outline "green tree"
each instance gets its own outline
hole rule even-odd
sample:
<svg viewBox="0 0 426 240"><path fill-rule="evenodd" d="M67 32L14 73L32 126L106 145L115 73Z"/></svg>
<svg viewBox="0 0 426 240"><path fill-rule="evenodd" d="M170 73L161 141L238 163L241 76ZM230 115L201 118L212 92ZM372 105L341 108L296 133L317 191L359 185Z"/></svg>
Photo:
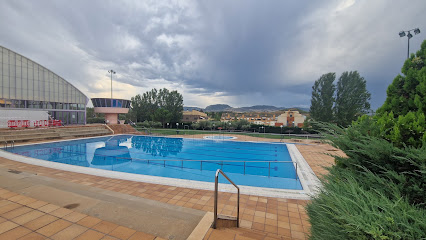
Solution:
<svg viewBox="0 0 426 240"><path fill-rule="evenodd" d="M405 61L404 65L401 70L402 74L397 75L387 90L387 97L382 107L378 109L378 113L393 112L394 117L407 114L409 112L426 112L426 39L422 44L420 50Z"/></svg>
<svg viewBox="0 0 426 240"><path fill-rule="evenodd" d="M311 116L315 121L328 122L333 122L333 106L335 101L334 96L336 87L333 83L336 77L336 73L328 73L322 75L314 84L312 88L312 94L310 112Z"/></svg>
<svg viewBox="0 0 426 240"><path fill-rule="evenodd" d="M371 95L366 88L366 80L362 77L361 77L357 71L352 71L350 72L343 72L339 79L337 83L337 93L336 97L334 110L336 123L341 126L346 127L348 126L360 116L366 113L370 108L369 102Z"/></svg>
<svg viewBox="0 0 426 240"><path fill-rule="evenodd" d="M152 117L153 122L154 121L161 122L163 129L168 121L169 123L172 118L172 115L167 109L163 108L158 108L154 113Z"/></svg>
<svg viewBox="0 0 426 240"><path fill-rule="evenodd" d="M171 91L165 88L158 90L154 88L150 91L145 92L141 95L139 94L131 98L132 104L132 112L134 116L136 116L137 121L140 122L147 121L155 119L163 119L158 121L162 122L163 121L174 123L181 121L182 117L183 105L183 98L181 94L175 90ZM160 117L160 113L166 114L166 116ZM164 109L160 111L157 109Z"/></svg>

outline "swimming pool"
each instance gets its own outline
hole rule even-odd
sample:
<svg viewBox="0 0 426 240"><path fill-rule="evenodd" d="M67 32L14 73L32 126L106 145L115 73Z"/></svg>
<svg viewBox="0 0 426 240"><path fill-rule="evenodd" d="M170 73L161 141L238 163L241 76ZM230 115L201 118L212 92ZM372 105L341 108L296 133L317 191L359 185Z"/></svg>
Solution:
<svg viewBox="0 0 426 240"><path fill-rule="evenodd" d="M296 174L295 166L291 159L285 144L280 144L209 140L159 137L124 135L111 136L67 141L18 146L7 151L29 157L55 162L93 168L130 173L207 182L214 182L215 171L220 168L238 185L285 189L301 190L302 186ZM220 179L222 183L227 183L225 179Z"/></svg>

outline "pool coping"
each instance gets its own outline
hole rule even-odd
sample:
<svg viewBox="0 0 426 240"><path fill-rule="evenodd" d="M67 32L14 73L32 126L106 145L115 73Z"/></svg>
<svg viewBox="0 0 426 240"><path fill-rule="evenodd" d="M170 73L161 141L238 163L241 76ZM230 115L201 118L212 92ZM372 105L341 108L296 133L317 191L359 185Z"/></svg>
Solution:
<svg viewBox="0 0 426 240"><path fill-rule="evenodd" d="M214 191L214 182L204 182L195 180L191 180L163 177L113 171L101 169L84 167L48 161L24 156L0 150L0 156L11 160L34 165L61 170L93 175L98 176L125 180L180 187ZM294 144L271 142L252 142L255 143L286 144L291 158L297 165L297 173L301 183L303 190L298 190L271 188L258 187L239 185L241 194L294 199L309 200L316 192L320 186L320 182L302 155ZM20 145L18 146L41 144L55 142L69 141L82 139L101 138L99 136L95 137L70 139L55 141L40 142ZM230 184L220 184L220 191L227 192L235 192L235 188ZM133 136L141 136L130 134L117 134L112 136L126 135ZM162 136L149 136L152 137L164 137ZM207 139L198 139L202 141ZM248 143L253 141L244 141ZM102 136L107 137L112 135Z"/></svg>

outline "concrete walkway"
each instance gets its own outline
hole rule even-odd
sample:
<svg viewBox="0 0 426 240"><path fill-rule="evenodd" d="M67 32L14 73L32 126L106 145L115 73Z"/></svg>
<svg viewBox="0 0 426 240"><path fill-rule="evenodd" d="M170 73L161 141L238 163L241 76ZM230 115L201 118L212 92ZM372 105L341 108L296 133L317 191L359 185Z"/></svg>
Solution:
<svg viewBox="0 0 426 240"><path fill-rule="evenodd" d="M196 227L205 214L204 211L176 206L152 200L107 190L60 180L25 172L15 171L10 171L0 168L0 187L16 193L46 202L81 213L108 221L115 224L125 226L131 229L167 239L186 239Z"/></svg>

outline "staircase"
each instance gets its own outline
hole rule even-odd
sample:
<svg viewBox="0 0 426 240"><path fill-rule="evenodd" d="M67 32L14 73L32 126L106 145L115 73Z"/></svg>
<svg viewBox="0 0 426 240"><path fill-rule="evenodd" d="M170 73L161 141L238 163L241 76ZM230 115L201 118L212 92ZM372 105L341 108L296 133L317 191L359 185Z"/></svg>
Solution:
<svg viewBox="0 0 426 240"><path fill-rule="evenodd" d="M22 129L18 130L14 129L6 129L0 130L0 143L5 142L18 142L34 140L39 140L61 138L66 138L87 137L107 135L113 133L108 128L103 125L89 125L87 126L73 126L50 128L40 128Z"/></svg>
<svg viewBox="0 0 426 240"><path fill-rule="evenodd" d="M128 124L111 124L107 126L110 127L114 132L114 134L140 134L135 128Z"/></svg>

